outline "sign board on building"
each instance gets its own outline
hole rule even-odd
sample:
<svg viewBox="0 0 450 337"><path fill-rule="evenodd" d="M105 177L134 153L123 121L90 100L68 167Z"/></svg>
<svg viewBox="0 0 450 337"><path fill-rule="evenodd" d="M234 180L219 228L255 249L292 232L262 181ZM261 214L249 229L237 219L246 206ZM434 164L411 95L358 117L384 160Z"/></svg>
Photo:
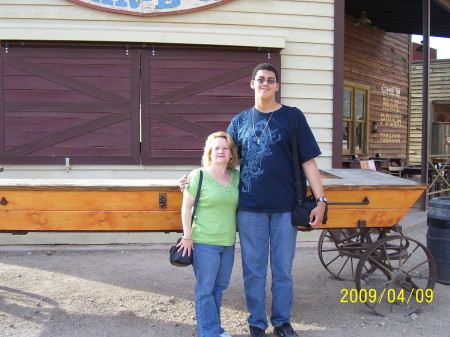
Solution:
<svg viewBox="0 0 450 337"><path fill-rule="evenodd" d="M144 16L164 15L195 11L223 4L232 0L69 0L70 1L82 5L106 11L116 12L124 14Z"/></svg>

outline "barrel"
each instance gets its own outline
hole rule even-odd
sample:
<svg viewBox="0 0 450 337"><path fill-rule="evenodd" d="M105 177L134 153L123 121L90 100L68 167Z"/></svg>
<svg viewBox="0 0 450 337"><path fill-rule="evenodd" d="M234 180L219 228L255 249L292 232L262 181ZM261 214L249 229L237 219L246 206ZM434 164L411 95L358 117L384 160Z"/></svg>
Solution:
<svg viewBox="0 0 450 337"><path fill-rule="evenodd" d="M450 197L440 197L431 199L429 203L429 210L427 214L427 222L428 226L427 237L427 246L435 260L437 269L437 282L445 284L450 284Z"/></svg>

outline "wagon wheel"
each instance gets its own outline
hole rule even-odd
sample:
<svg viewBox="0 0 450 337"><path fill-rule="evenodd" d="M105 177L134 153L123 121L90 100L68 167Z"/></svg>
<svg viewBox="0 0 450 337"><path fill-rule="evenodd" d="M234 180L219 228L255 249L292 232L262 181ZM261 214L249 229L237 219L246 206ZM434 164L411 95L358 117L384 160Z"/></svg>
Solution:
<svg viewBox="0 0 450 337"><path fill-rule="evenodd" d="M323 230L318 241L318 252L321 263L328 272L338 279L343 280L355 280L355 271L359 260L369 245L375 241L380 237L385 235L383 231L375 228L373 229L331 229ZM377 268L368 265L364 272L369 274Z"/></svg>
<svg viewBox="0 0 450 337"><path fill-rule="evenodd" d="M415 312L423 305L432 301L433 297L433 290L436 279L436 266L430 251L421 243L411 238L401 235L393 235L382 239L374 243L362 256L356 268L356 286L359 296L358 300L363 302L376 313L382 316L406 315ZM364 272L368 264L376 268L370 275Z"/></svg>

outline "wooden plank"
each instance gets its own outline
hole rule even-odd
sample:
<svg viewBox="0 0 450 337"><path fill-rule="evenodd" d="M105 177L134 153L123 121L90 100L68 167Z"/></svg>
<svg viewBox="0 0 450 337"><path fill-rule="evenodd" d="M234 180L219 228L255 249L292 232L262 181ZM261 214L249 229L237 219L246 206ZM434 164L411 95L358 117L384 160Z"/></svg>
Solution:
<svg viewBox="0 0 450 337"><path fill-rule="evenodd" d="M50 70L40 66L39 64L35 64L18 58L9 57L5 57L4 62L9 65L44 78L72 89L83 93L87 95L103 101L122 102L127 101L127 98L119 96L109 92L99 89L99 88L69 77Z"/></svg>
<svg viewBox="0 0 450 337"><path fill-rule="evenodd" d="M15 231L19 230L26 231L177 231L182 229L181 218L180 211L170 211L166 212L150 211L131 211L127 212L123 211L55 211L51 212L39 211L18 211L14 212L4 212L0 213L0 231Z"/></svg>
<svg viewBox="0 0 450 337"><path fill-rule="evenodd" d="M71 112L90 113L95 112L99 113L104 112L112 113L129 111L129 103L113 102L38 102L40 101L34 102L26 101L28 102L4 102L5 111L10 112L59 112L57 113ZM85 118L90 116L86 115Z"/></svg>
<svg viewBox="0 0 450 337"><path fill-rule="evenodd" d="M340 203L344 202L353 203L360 203L367 197L369 200L369 204L356 206L352 205L329 205L329 210L340 209L356 209L360 210L385 209L395 209L400 208L409 209L418 199L424 190L422 189L415 190L398 188L394 189L390 188L391 189L369 189L366 187L360 187L360 189L345 190L342 186L340 190L336 188L330 189L325 188L326 195L330 203ZM389 198L385 197L389 194Z"/></svg>
<svg viewBox="0 0 450 337"><path fill-rule="evenodd" d="M402 218L409 210L409 208L401 208L379 209L375 208L370 210L356 209L330 209L329 211L327 224L319 226L320 229L331 228L357 228L359 225L359 220L365 220L367 227L391 227L399 223Z"/></svg>
<svg viewBox="0 0 450 337"><path fill-rule="evenodd" d="M321 174L330 178L322 180L325 189L359 190L363 189L372 190L382 189L383 190L388 189L395 190L400 189L423 190L428 186L417 183L413 181L396 177L376 171L356 169L321 169Z"/></svg>
<svg viewBox="0 0 450 337"><path fill-rule="evenodd" d="M8 179L0 180L0 191L4 193L4 191L86 191L154 191L168 192L179 191L179 187L178 182L174 180L134 179L71 179Z"/></svg>
<svg viewBox="0 0 450 337"><path fill-rule="evenodd" d="M205 137L217 130L215 130L210 128L185 119L174 115L170 115L158 113L150 113L150 119L155 119L159 121L164 122L172 126L189 131L191 133ZM153 146L153 140L152 142L152 148ZM199 145L197 142L197 146Z"/></svg>
<svg viewBox="0 0 450 337"><path fill-rule="evenodd" d="M161 209L161 211L181 210L182 193L178 191L167 191L163 190L155 191L90 191L86 190L78 191L70 191L56 190L52 191L40 190L32 190L10 191L0 190L0 198L5 198L9 202L4 206L0 206L0 212L31 211L58 211L62 210L69 211L144 211L159 210L159 200L160 194L165 194L167 202L165 209Z"/></svg>
<svg viewBox="0 0 450 337"><path fill-rule="evenodd" d="M169 211L165 212L151 211L67 211L14 211L14 212L0 212L0 231L15 231L19 230L34 231L153 231L172 231L181 230L180 211ZM326 225L323 225L319 228L357 228L360 220L365 220L368 227L391 227L399 222L409 209L373 209L369 210L353 209L334 209L329 211L329 220Z"/></svg>
<svg viewBox="0 0 450 337"><path fill-rule="evenodd" d="M159 208L159 193L165 193L167 198L167 210L178 210L181 206L182 194L176 191L166 191L161 189L157 191L138 191L130 190L94 191L77 187L81 191L67 190L46 190L42 186L41 189L31 190L31 188L24 190L0 190L0 196L6 198L8 204L0 207L0 211L35 210L43 210L47 211L56 210L154 210ZM361 210L372 209L385 209L408 208L413 205L423 191L406 189L390 190L325 190L330 203L343 202L360 203L367 197L370 203L366 205L355 206L351 205L329 205L330 210L339 209L357 209ZM388 192L389 199L385 198Z"/></svg>
<svg viewBox="0 0 450 337"><path fill-rule="evenodd" d="M85 133L131 118L131 114L127 113L114 113L101 117L97 118L76 126L60 131L25 144L20 145L6 151L5 152L4 156L20 156L32 153L52 145L68 140Z"/></svg>
<svg viewBox="0 0 450 337"><path fill-rule="evenodd" d="M253 69L259 62L253 62L249 64L226 72L216 76L213 76L204 81L194 83L190 85L177 90L175 90L165 94L150 98L150 103L167 103L177 101L201 92L235 80L241 78L252 71Z"/></svg>
<svg viewBox="0 0 450 337"><path fill-rule="evenodd" d="M182 229L180 217L180 211L157 212L153 211L130 211L126 212L120 211L74 211L70 212L64 211L54 211L50 212L40 211L17 211L13 212L0 212L0 231L15 231L19 230L34 231L153 231L174 231ZM390 227L397 224L409 209L373 209L369 210L353 209L334 209L329 211L329 221L324 225L319 228L358 228L358 220L365 220L368 227Z"/></svg>

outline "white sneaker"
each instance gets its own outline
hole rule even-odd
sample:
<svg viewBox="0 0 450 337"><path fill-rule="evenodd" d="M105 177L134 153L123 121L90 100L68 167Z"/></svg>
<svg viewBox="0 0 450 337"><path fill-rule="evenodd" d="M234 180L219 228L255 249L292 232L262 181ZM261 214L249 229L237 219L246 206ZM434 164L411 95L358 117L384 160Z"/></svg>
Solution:
<svg viewBox="0 0 450 337"><path fill-rule="evenodd" d="M226 332L222 332L224 333L220 334L220 337L233 337Z"/></svg>

